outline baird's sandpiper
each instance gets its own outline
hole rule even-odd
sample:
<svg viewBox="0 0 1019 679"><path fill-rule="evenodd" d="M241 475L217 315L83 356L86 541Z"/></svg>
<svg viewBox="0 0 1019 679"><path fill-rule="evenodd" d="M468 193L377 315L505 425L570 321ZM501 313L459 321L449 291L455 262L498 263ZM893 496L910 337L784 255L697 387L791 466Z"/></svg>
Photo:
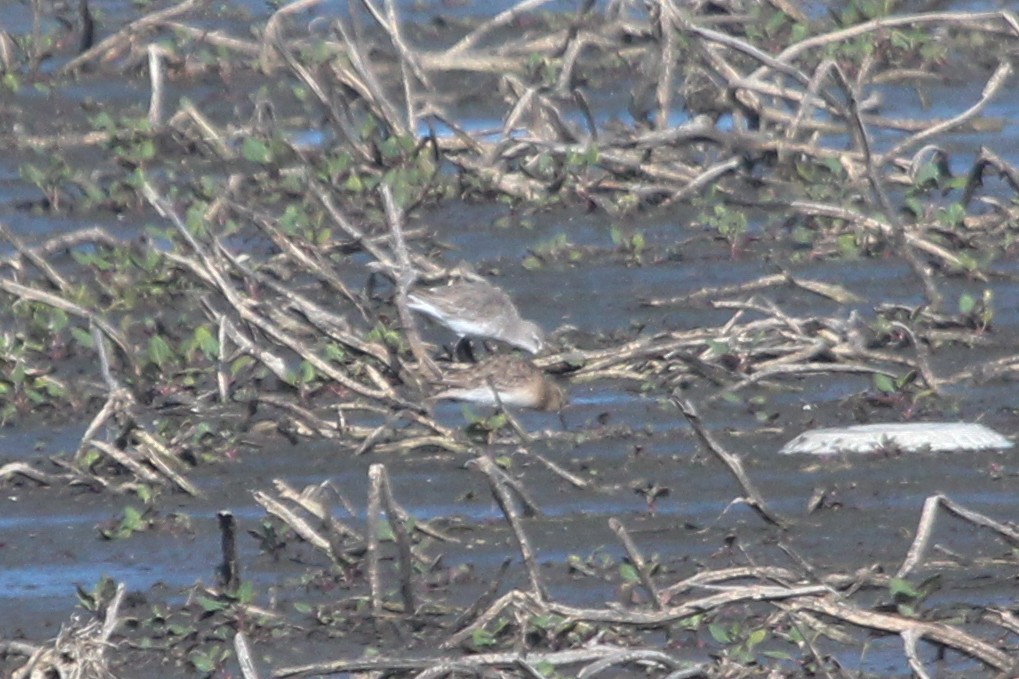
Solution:
<svg viewBox="0 0 1019 679"><path fill-rule="evenodd" d="M497 405L499 401L505 406L521 407L543 410L560 410L568 402L565 391L529 360L516 355L502 354L491 357L486 360L452 372L444 376L442 384L444 389L429 398L433 400L446 399L466 401L484 405Z"/></svg>
<svg viewBox="0 0 1019 679"><path fill-rule="evenodd" d="M469 337L498 340L535 354L543 347L544 334L540 327L533 322L521 318L517 309L510 298L503 290L484 281L459 281L442 287L415 290L407 293L408 307L427 315L454 331L460 338Z"/></svg>

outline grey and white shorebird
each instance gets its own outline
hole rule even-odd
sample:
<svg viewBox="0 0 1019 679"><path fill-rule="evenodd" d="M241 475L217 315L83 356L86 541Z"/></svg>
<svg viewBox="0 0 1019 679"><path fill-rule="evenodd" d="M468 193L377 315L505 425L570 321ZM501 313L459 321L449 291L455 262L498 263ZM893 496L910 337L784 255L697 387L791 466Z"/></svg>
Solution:
<svg viewBox="0 0 1019 679"><path fill-rule="evenodd" d="M429 316L454 331L460 338L473 337L484 339L494 339L535 354L543 348L544 333L536 323L521 318L519 312L506 292L486 281L458 281L442 287L409 291L407 298L409 308Z"/></svg>
<svg viewBox="0 0 1019 679"><path fill-rule="evenodd" d="M550 411L563 409L567 402L566 392L528 359L516 355L500 354L445 375L442 382L443 390L428 399L433 401L443 399L456 400L494 406L501 402L503 406L519 407Z"/></svg>

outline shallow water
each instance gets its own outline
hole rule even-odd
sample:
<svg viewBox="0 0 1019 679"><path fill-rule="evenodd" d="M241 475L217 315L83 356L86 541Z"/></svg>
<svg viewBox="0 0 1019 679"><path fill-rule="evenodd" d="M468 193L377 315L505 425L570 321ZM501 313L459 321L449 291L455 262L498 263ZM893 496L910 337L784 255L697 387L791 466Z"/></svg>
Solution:
<svg viewBox="0 0 1019 679"><path fill-rule="evenodd" d="M846 572L873 567L894 573L908 551L925 497L941 492L971 509L1005 522L1019 517L1019 452L849 456L821 460L777 455L778 448L805 428L854 424L853 398L872 387L869 375L824 375L785 381L781 390L755 389L772 417L764 424L745 403L710 401L703 387L685 395L699 403L707 426L722 443L743 457L749 474L773 510L793 520L793 530L780 532L736 500L742 491L725 469L701 449L664 390L616 380L572 383L571 404L561 415L520 413L524 429L592 433L574 448L553 440L536 442L533 448L593 483L592 489L574 489L524 453L512 454L511 474L520 475L545 514L526 523L555 599L577 604L603 604L609 587L601 577L577 577L565 567L567 557L608 554L618 561L624 553L607 525L608 517L620 517L646 554L656 554L672 582L700 570L754 561L796 567L775 545L780 542L819 571ZM277 477L299 487L329 480L359 512L351 521L363 528L368 465L385 463L397 498L416 518L443 520L460 527L463 544L442 546L446 566L470 564L477 578L455 593L465 603L481 592L502 559L518 554L482 475L465 467L466 455L355 456L333 442L290 443L268 436L239 451L235 460L205 467L194 478L205 499L166 494L156 504L161 516L179 512L190 519L181 532L146 531L121 541L104 541L97 532L137 499L16 484L0 486L0 636L39 640L52 636L75 608L75 584L89 590L103 574L156 601L181 602L197 582L213 583L220 555L216 511L230 509L241 523L240 556L244 575L262 592L279 590L284 605L293 594L287 587L306 565L269 558L243 530L256 528L265 513L252 501L251 490L269 490ZM451 247L445 262L468 261L512 294L523 314L552 332L571 325L578 341L598 342L601 334L628 337L724 324L735 312L700 304L648 307L641 300L680 297L710 287L742 283L778 272L776 263L757 254L795 252L795 246L767 215L751 225L756 241L739 257L697 222L697 213L685 205L619 217L562 208L526 215L526 229L509 207L449 202L411 217ZM854 308L870 320L875 301L916 306L924 293L901 260L886 258L781 262L794 275L841 284L868 302L841 306L793 287L768 289L765 295L790 315L846 319ZM95 223L132 238L147 220L138 215L41 216L23 208L40 193L18 175L29 153L0 154L0 220L25 239L37 239ZM960 277L941 281L950 299L992 289L996 314L989 347L941 346L931 356L936 372L944 375L1016 352L1019 333L1019 286L1004 276L985 284ZM1009 545L954 519L939 519L935 542L962 563L977 557L998 557L1006 566L979 576L946 566L943 571L968 582L966 605L1012 605L1014 556ZM930 417L984 422L1011 437L1019 430L1015 389L1010 379L951 386ZM0 434L0 463L73 453L85 425L83 421L60 428L13 424ZM61 105L70 108L99 93L106 103L145 106L145 89L110 72L59 90ZM928 89L934 104L926 110L903 92L886 103L900 118L958 114L957 101L972 102L984 83L953 82ZM955 135L945 142L956 172L965 173L982 143L1019 163L1017 125L1006 125L1003 133ZM867 658L839 657L843 665L886 676L905 676L898 639L869 640ZM561 234L573 245L605 254L576 262L557 260L530 271L522 263ZM647 255L640 263L614 253L611 228L642 230L648 241ZM24 106L23 126L49 105L50 97L27 89L6 106ZM478 4L415 3L416 14L492 11ZM112 25L131 16L130 3L96 2L92 8ZM1012 88L987 113L1015 121L1019 92ZM599 116L627 117L623 93L599 99ZM4 29L20 34L31 20L28 6L15 4ZM500 123L504 110L463 119L468 130ZM461 406L447 404L437 410L438 419L451 427L463 422ZM1008 251L993 266L1014 279L1018 258ZM265 4L233 3L239 14L265 17ZM807 503L816 489L825 489L825 508L807 515ZM650 504L639 491L652 484L670 491ZM273 651L278 662L302 658L303 648ZM187 95L208 102L216 88L206 83ZM895 422L904 414L890 407L869 415ZM953 658L948 669L964 672L970 665ZM425 338L441 339L443 330L426 327ZM516 570L504 588L523 584Z"/></svg>

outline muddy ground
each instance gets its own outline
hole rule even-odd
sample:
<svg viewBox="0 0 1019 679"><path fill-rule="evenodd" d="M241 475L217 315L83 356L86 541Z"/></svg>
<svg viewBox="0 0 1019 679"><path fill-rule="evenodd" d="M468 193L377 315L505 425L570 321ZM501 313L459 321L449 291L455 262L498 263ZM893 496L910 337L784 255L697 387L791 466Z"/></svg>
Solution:
<svg viewBox="0 0 1019 679"><path fill-rule="evenodd" d="M110 395L88 321L72 309L65 324L37 309L57 304L5 286L1 464L28 463L39 477L8 470L0 486L0 639L5 677L24 665L29 651L107 611L110 583L127 585L105 661L117 676L239 676L233 635L245 632L261 676L290 676L287 669L336 660L458 659L487 652L546 654L604 644L661 651L704 676L911 676L918 665L937 676L1007 676L1008 671L943 639L918 643L913 663L901 636L875 622L745 599L653 624L572 616L566 610L656 611L609 519L623 523L660 591L691 576L742 567L759 586L826 583L866 612L945 626L978 638L1007 658L1015 655L1015 546L1002 533L941 512L921 562L897 580L928 498L938 495L1009 526L1019 511L1019 449L936 455L890 449L869 455L779 456L781 445L806 429L866 422L979 421L1011 437L1019 427L1013 374L1019 343L1015 193L1006 171L966 184L990 147L1006 168L1019 160L1014 87L1000 92L969 123L933 136L952 175L886 187L906 226L963 261L903 240L806 216L792 201L827 200L889 221L863 171L811 186L818 165L763 154L690 196L658 170L641 178L605 154L594 164L551 179L522 158L502 165L500 179L444 155L463 136L422 124L443 141L379 161L376 173L331 169L316 176L360 228L390 248L393 223L371 181L431 161L438 177L405 204L403 228L416 264L467 265L501 287L551 335L539 364L569 389L570 403L561 413L514 412L526 439L507 428L478 434L491 410L443 402L423 421L401 409L423 396L398 368L377 367L392 393L367 410L343 409L362 397L314 370L294 382L247 364L227 373L236 386L226 400L214 397L224 363L197 341L196 330L230 305L183 257L191 255L159 204L186 217L205 245L216 235L236 255L348 319L366 341L381 326L402 334L391 283L371 266L374 256L321 209L289 237L319 251L375 323L312 273L283 259L280 241L251 226L265 215L286 224L288 204L311 212L314 190L292 180L294 167L314 166L347 143L337 121L281 60L260 71L253 50L271 15L266 6L241 2L185 9L71 69L85 20L75 6L13 4L0 25L20 56L8 62L0 109L0 222L8 234L3 277L87 307L124 333L138 368L110 342L112 370L134 401L92 436L131 453L139 429L166 441L194 493L90 452L83 437ZM384 464L396 502L437 534L414 533L416 615L400 608L397 548L389 538L380 545L384 609L372 612L365 540L341 539L344 559L333 560L256 502L253 494L322 485L333 516L366 533L370 466ZM927 74L866 88L885 97L876 115L917 122L952 118L974 104L999 65L975 39L913 66ZM520 607L451 645L456 617L501 577L494 595L534 590L513 530L475 458L488 455L524 487L541 511L520 524L533 546L546 599L564 608L536 611ZM651 65L629 47L657 40L643 11L630 6L618 21L629 38L598 52L584 85L598 130L647 129L633 81ZM472 134L501 127L514 108L498 73L469 70L461 78L492 94L463 93L456 70L440 69L432 85L447 114ZM490 14L485 7L417 4L400 16L416 50L449 45ZM774 525L745 502L746 491L701 443L675 403L692 401L715 440L742 459L749 479L784 525ZM486 42L567 34L572 21L592 32L596 21L559 7L522 14ZM162 129L149 129L148 43L158 38L171 50ZM286 40L313 40L347 14L326 2L286 17ZM100 39L164 8L98 1L91 6ZM216 123L236 155L220 157L174 117L186 100ZM221 511L237 518L241 593L221 583ZM752 380L803 335L828 343L803 369ZM363 28L386 89L399 90L392 52L377 28ZM942 23L906 36L918 43L971 30L984 41L1017 39L999 24L986 31ZM233 282L264 308L278 303L274 287L233 271ZM335 100L371 97L322 68ZM875 126L871 143L883 153L911 132ZM198 227L192 221L220 192L236 202ZM661 129L678 129L693 118L678 94ZM665 608L720 591L707 585L661 597ZM417 325L433 354L452 338L420 318ZM619 665L614 676L665 675L664 665ZM731 140L697 151L705 167L725 159ZM63 290L30 257L37 251L72 283ZM97 227L105 234L49 249L51 239ZM521 70L520 79L540 81L556 50ZM827 148L855 150L852 133L823 135ZM710 23L700 24L746 38L745 23ZM712 124L726 136L742 123L724 114ZM245 332L274 351L285 345L248 326ZM936 305L915 264L916 254L941 298ZM349 353L336 363L368 385ZM154 354L153 337L167 337L173 357ZM299 373L302 353L288 344L284 360ZM139 260L185 253L146 271ZM541 461L543 456L577 477L583 488ZM531 201L522 186L533 179L544 189ZM252 42L230 46L194 31ZM554 676L575 676L580 664L563 664ZM549 118L528 117L532 137ZM272 109L268 137L256 118ZM506 676L523 676L507 662L496 662ZM839 286L843 297L803 282ZM449 443L419 442L422 430ZM779 36L759 43L777 54ZM411 364L406 344L391 350Z"/></svg>

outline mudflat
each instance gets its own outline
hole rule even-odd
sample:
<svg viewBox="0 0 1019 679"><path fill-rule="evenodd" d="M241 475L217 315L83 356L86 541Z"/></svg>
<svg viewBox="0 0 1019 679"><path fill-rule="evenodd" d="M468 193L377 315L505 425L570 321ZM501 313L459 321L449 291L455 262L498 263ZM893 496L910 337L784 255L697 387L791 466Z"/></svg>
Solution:
<svg viewBox="0 0 1019 679"><path fill-rule="evenodd" d="M858 676L1008 676L1014 672L1017 450L911 451L889 444L867 454L778 455L803 430L871 423L978 422L1014 439L1019 293L1016 283L1016 90L1007 48L1019 30L1012 13L784 3L680 8L672 3L393 4L125 3L106 1L6 6L0 31L0 485L0 666L5 676L407 676ZM455 332L412 311L412 292L480 278L499 288L528 326L528 342L474 337L464 353ZM567 397L561 408L529 408L473 362L526 368ZM463 373L493 391L492 406L435 400Z"/></svg>

